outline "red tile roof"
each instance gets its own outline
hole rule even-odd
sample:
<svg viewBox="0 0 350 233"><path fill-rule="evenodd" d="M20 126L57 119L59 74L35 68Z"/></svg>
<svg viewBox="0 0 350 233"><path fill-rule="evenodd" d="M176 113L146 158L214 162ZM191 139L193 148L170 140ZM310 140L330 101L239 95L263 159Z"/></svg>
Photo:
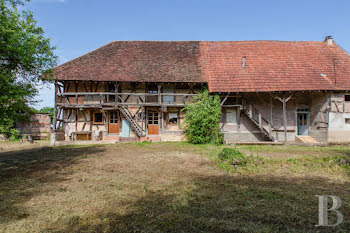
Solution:
<svg viewBox="0 0 350 233"><path fill-rule="evenodd" d="M244 41L216 42L180 41L176 42L146 41L123 41L121 42L112 42L83 56L61 65L54 70L55 77L59 80L83 80L106 81L155 82L207 82L211 92L255 92L278 91L319 90L350 90L350 55L336 44L328 45L324 42L296 42L274 41ZM245 56L245 67L241 67L243 58Z"/></svg>
<svg viewBox="0 0 350 233"><path fill-rule="evenodd" d="M201 55L202 74L208 81L210 92L254 92L277 91L318 90L323 90L350 89L350 56L336 44L328 45L324 42L296 42L274 41L244 41L240 42L201 42ZM242 62L244 56L245 58L245 67L242 67Z"/></svg>
<svg viewBox="0 0 350 233"><path fill-rule="evenodd" d="M199 57L199 41L177 42L162 41L157 42L153 41L116 41L110 43L87 54L61 65L54 69L54 75L58 80L113 81L144 82L203 82L198 65Z"/></svg>

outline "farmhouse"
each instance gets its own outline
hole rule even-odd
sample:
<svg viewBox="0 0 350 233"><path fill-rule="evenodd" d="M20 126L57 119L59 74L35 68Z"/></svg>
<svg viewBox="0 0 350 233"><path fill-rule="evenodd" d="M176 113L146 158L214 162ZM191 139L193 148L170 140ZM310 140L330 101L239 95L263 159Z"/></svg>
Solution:
<svg viewBox="0 0 350 233"><path fill-rule="evenodd" d="M115 41L55 68L54 72L55 86L55 99L54 140L135 140L168 141L185 140L181 124L185 113L181 111L186 103L190 103L203 87L207 87L212 94L217 93L221 96L222 117L220 125L226 143L262 141L290 141L299 140L313 142L350 142L350 79L350 55L333 41L330 36L323 41Z"/></svg>

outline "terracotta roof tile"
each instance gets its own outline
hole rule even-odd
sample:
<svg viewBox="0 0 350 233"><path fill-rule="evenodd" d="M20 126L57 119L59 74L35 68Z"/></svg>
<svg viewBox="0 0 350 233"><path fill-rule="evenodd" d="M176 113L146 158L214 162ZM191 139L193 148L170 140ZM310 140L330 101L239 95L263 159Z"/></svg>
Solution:
<svg viewBox="0 0 350 233"><path fill-rule="evenodd" d="M254 92L277 91L317 90L350 90L350 55L336 44L328 45L324 42L296 42L274 41L229 41L225 42L173 41L115 41L87 54L55 68L54 75L58 80L76 80L148 82L207 82L211 92ZM242 67L242 60L245 56L245 67Z"/></svg>
<svg viewBox="0 0 350 233"><path fill-rule="evenodd" d="M201 42L200 46L202 74L208 82L209 88L211 92L254 92L277 91L316 90L337 90L350 89L350 56L336 44L328 45L324 42L296 42L274 41L244 41L240 42ZM244 56L245 58L245 67L242 67L242 62Z"/></svg>
<svg viewBox="0 0 350 233"><path fill-rule="evenodd" d="M151 82L203 82L198 65L199 57L199 41L180 42L131 41L114 41L100 48L57 67L54 70L54 76L59 80L70 80L119 81L142 82L146 81Z"/></svg>

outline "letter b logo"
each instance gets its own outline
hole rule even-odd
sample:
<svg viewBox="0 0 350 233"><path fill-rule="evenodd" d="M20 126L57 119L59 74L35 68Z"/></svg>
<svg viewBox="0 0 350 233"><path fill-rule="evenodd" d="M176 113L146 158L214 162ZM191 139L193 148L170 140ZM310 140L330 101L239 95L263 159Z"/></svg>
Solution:
<svg viewBox="0 0 350 233"><path fill-rule="evenodd" d="M319 219L318 217L319 222L318 225L314 225L317 226L336 226L342 223L343 221L343 215L338 209L341 207L342 203L341 199L340 198L336 196L320 195L315 195L319 200ZM328 212L335 212L337 216L337 221L335 224L331 225L328 224ZM330 197L332 199L333 203L332 207L329 210L328 207L328 198Z"/></svg>

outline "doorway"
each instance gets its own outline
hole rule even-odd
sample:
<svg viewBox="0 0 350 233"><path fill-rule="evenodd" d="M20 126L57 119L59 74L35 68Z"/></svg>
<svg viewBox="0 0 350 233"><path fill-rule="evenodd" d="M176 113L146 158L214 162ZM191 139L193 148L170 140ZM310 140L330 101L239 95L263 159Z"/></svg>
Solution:
<svg viewBox="0 0 350 233"><path fill-rule="evenodd" d="M307 112L297 112L297 119L298 135L302 135L305 136L309 135L309 113Z"/></svg>
<svg viewBox="0 0 350 233"><path fill-rule="evenodd" d="M158 112L153 111L149 111L148 114L148 134L151 135L158 135L159 133L159 116Z"/></svg>
<svg viewBox="0 0 350 233"><path fill-rule="evenodd" d="M109 118L108 133L111 134L119 133L119 116L118 112L109 112Z"/></svg>

